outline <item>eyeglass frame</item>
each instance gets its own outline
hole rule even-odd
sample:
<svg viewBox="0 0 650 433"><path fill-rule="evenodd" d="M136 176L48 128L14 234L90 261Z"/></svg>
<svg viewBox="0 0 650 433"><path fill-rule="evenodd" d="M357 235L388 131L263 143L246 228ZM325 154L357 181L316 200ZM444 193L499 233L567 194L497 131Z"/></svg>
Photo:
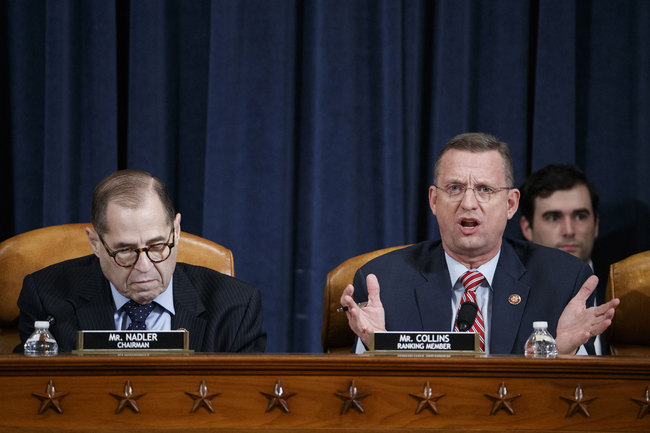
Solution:
<svg viewBox="0 0 650 433"><path fill-rule="evenodd" d="M479 186L479 188L488 188L492 191L487 192L487 199L485 200L480 199L477 193L476 187L470 187L464 184L457 183L453 183L449 185L451 186L455 185L464 188L458 194L452 195L448 190L448 188L444 188L432 183L432 186L443 191L448 194L450 200L455 201L462 201L464 197L467 190L472 190L474 194L476 200L481 203L485 203L489 202L492 196L498 192L505 190L510 190L516 187L492 187L487 185Z"/></svg>
<svg viewBox="0 0 650 433"><path fill-rule="evenodd" d="M98 233L98 236L104 247L108 255L113 258L114 262L119 266L125 268L130 268L136 265L139 259L140 253L144 252L152 263L161 263L167 260L171 255L172 250L175 245L175 233L173 225L168 238L169 239L173 234L174 238L171 242L160 242L146 247L138 248L123 248L111 251L105 242L102 236ZM137 253L135 261L129 265L122 265L118 263L116 257L119 252L132 251ZM165 246L169 248L169 253L165 259L159 260L154 260L148 255L151 248Z"/></svg>

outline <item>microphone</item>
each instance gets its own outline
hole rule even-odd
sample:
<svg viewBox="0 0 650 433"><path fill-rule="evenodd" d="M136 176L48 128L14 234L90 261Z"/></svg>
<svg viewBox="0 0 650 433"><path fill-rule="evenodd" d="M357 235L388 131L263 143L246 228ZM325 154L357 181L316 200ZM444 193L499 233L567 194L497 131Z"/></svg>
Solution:
<svg viewBox="0 0 650 433"><path fill-rule="evenodd" d="M478 306L474 302L466 301L461 306L458 313L457 318L456 325L459 331L464 332L469 330L472 326L475 320L478 310Z"/></svg>
<svg viewBox="0 0 650 433"><path fill-rule="evenodd" d="M76 311L76 307L72 300L68 298L63 301L59 302L51 311L48 315L46 320L50 323L50 328L52 328L58 323L62 323L66 321L70 318L75 315Z"/></svg>

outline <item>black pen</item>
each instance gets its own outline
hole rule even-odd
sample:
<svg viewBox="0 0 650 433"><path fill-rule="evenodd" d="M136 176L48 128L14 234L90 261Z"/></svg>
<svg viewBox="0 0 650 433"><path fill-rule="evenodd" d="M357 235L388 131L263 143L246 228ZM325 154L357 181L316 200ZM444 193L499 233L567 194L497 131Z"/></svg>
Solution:
<svg viewBox="0 0 650 433"><path fill-rule="evenodd" d="M349 311L349 309L347 306L343 306L338 308L337 308L336 312L340 313ZM357 304L359 308L364 308L366 305L367 307L367 302L362 302L358 304Z"/></svg>

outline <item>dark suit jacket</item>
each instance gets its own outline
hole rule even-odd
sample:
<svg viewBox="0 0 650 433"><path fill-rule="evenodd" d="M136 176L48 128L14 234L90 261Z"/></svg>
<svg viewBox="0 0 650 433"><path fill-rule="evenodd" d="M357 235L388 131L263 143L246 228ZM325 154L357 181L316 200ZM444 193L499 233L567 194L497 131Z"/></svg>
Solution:
<svg viewBox="0 0 650 433"><path fill-rule="evenodd" d="M543 320L548 322L550 332L554 335L561 312L592 272L589 266L582 261L564 252L523 241L504 239L492 286L492 307L491 322L488 329L490 333L490 354L523 354L525 342L532 332L533 321ZM380 287L380 297L385 311L386 329L396 331L449 331L452 319L451 302L452 288L441 242L425 241L406 248L394 251L371 261L357 271L354 280L356 302L367 300L366 277L370 272L377 276ZM515 306L510 303L508 298L514 294L521 296L521 302Z"/></svg>
<svg viewBox="0 0 650 433"><path fill-rule="evenodd" d="M261 297L257 289L239 280L209 269L177 262L173 277L173 293L175 313L172 317L171 329L188 329L190 349L201 352L264 352L266 344L266 333L262 331ZM71 301L75 309L56 318L57 322L51 329L62 353L76 348L76 334L78 330L115 330L114 313L114 304L108 280L103 276L98 259L92 255L56 264L26 276L18 302L20 310L19 323L20 338L23 343L33 331L34 320L45 320L49 314L60 311L66 300Z"/></svg>

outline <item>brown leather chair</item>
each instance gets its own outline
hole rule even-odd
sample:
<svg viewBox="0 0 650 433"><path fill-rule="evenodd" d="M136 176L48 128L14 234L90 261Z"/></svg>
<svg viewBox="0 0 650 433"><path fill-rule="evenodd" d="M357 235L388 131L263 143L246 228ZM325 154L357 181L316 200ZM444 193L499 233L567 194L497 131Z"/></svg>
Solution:
<svg viewBox="0 0 650 433"><path fill-rule="evenodd" d="M344 289L347 285L352 283L354 276L357 270L370 260L394 250L404 248L409 245L403 245L378 250L359 255L345 261L328 273L324 294L323 313L323 320L321 334L321 340L324 353L343 352L349 352L355 340L355 336L349 327L346 314L335 312L340 306L340 298Z"/></svg>
<svg viewBox="0 0 650 433"><path fill-rule="evenodd" d="M0 243L0 353L10 352L20 342L17 329L18 310L17 301L25 276L52 264L86 255L92 254L85 230L91 224L79 223L46 227L19 234ZM182 231L178 245L178 261L210 268L234 277L234 262L231 250L206 239Z"/></svg>
<svg viewBox="0 0 650 433"><path fill-rule="evenodd" d="M612 322L607 332L607 340L612 355L625 356L650 356L650 333L648 329L650 322L647 315L650 311L650 250L630 256L625 259L610 265L609 277L607 287L607 300L619 298L620 302Z"/></svg>

